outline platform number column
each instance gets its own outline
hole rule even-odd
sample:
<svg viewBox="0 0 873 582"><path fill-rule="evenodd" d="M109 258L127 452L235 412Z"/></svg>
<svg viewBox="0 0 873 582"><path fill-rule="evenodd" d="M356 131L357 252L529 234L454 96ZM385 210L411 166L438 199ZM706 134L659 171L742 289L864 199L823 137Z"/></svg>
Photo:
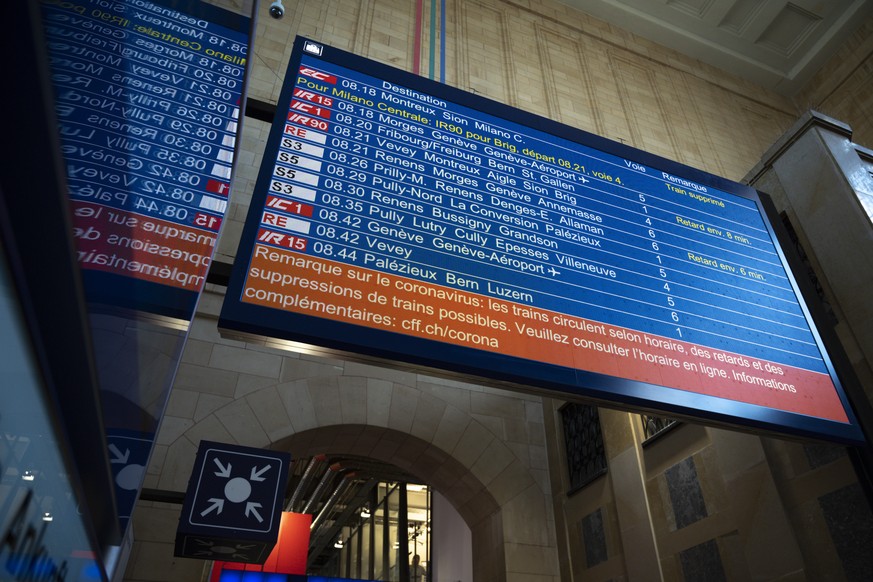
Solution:
<svg viewBox="0 0 873 582"><path fill-rule="evenodd" d="M667 270L664 266L663 260L660 251L660 246L648 208L646 195L639 193L639 199L645 217L643 221L648 228L647 232L650 239L651 248L655 254L655 259L658 265L658 273L663 283L662 288L666 293L664 294L666 306L669 311L670 320L674 323L680 323L679 313L675 310L676 304L672 291ZM683 337L681 326L675 328L679 338Z"/></svg>

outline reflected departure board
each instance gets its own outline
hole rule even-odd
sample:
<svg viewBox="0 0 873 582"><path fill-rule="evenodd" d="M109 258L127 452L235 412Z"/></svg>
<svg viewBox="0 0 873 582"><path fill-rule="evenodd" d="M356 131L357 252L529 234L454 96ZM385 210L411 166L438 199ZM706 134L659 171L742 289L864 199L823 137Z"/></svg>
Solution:
<svg viewBox="0 0 873 582"><path fill-rule="evenodd" d="M90 323L95 369L98 375L108 458L115 484L115 504L121 532L125 532L132 515L191 320L210 265L228 202L249 42L251 18L196 0L45 0L40 3L62 160L69 198L72 232Z"/></svg>
<svg viewBox="0 0 873 582"><path fill-rule="evenodd" d="M54 86L62 152L66 165L79 263L84 270L90 301L131 308L187 320L192 317L195 303L204 281L227 206L249 38L250 19L201 2L160 0L82 0L78 2L42 2L43 17Z"/></svg>
<svg viewBox="0 0 873 582"><path fill-rule="evenodd" d="M304 39L297 39L220 323L223 328L607 400L672 413L852 439L859 434L755 190Z"/></svg>

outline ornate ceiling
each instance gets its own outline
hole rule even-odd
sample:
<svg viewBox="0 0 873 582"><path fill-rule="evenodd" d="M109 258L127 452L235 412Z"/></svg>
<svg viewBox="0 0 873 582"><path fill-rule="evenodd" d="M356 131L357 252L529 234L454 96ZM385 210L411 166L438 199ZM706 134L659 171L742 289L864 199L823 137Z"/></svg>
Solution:
<svg viewBox="0 0 873 582"><path fill-rule="evenodd" d="M743 77L785 95L791 96L796 93L860 24L873 13L873 0L562 0L567 4L646 38Z"/></svg>

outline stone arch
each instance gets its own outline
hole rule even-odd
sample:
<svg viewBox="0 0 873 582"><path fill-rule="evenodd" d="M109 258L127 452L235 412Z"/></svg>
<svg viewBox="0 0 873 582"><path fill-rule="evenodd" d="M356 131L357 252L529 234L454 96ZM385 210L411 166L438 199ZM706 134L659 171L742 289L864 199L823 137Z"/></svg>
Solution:
<svg viewBox="0 0 873 582"><path fill-rule="evenodd" d="M391 429L362 425L336 425L312 429L293 435L273 444L272 448L291 452L292 457L304 458L324 454L328 456L349 454L368 458L399 467L434 488L447 498L471 527L481 519L499 511L500 507L482 482L456 459L440 449L414 436Z"/></svg>
<svg viewBox="0 0 873 582"><path fill-rule="evenodd" d="M474 546L474 580L506 580L505 572L500 573L505 562L501 508L482 482L457 460L440 449L414 436L387 428L362 425L334 425L309 430L295 434L274 444L274 448L291 452L292 456L303 458L320 454L333 455L354 454L399 467L435 489L452 504L470 528Z"/></svg>
<svg viewBox="0 0 873 582"><path fill-rule="evenodd" d="M218 400L206 394L214 409L182 417L172 398L158 440L161 451L149 469L161 489L184 490L199 441L203 439L290 451L295 456L324 453L353 454L391 463L427 482L449 500L472 529L475 580L504 581L520 576L533 580L557 580L557 554L544 441L541 401L537 398L506 391L346 361L306 359L283 355L285 373L276 381L261 381L256 389ZM184 390L191 392L198 387L189 383Z"/></svg>

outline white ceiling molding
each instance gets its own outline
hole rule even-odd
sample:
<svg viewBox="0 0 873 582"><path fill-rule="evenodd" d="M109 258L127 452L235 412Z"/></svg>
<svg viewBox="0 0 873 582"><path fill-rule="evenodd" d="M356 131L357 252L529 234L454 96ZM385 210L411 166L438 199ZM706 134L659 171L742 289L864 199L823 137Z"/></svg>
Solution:
<svg viewBox="0 0 873 582"><path fill-rule="evenodd" d="M645 38L732 73L787 96L795 95L859 25L873 13L873 0L561 0L566 4Z"/></svg>

